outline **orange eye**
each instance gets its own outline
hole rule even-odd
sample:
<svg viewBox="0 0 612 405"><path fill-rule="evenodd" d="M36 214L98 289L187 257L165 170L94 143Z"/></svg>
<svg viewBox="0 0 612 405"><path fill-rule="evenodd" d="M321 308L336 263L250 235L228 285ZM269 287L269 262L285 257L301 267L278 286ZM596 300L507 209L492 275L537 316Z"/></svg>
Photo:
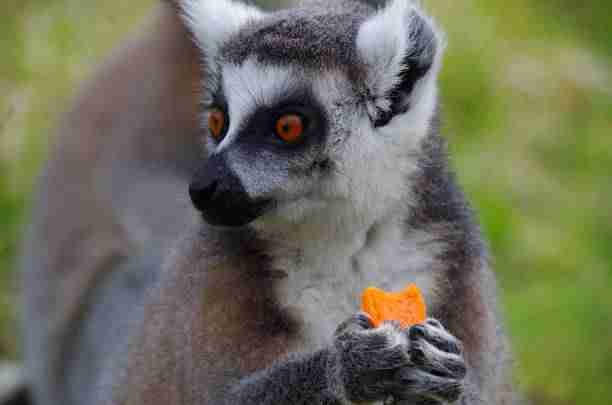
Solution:
<svg viewBox="0 0 612 405"><path fill-rule="evenodd" d="M215 109L208 112L208 126L211 133L214 138L218 140L222 137L225 126L225 114L221 110Z"/></svg>
<svg viewBox="0 0 612 405"><path fill-rule="evenodd" d="M284 141L288 143L294 143L298 141L303 134L304 128L304 124L303 119L299 115L293 114L288 114L283 116L277 121L276 126L276 132L279 137Z"/></svg>

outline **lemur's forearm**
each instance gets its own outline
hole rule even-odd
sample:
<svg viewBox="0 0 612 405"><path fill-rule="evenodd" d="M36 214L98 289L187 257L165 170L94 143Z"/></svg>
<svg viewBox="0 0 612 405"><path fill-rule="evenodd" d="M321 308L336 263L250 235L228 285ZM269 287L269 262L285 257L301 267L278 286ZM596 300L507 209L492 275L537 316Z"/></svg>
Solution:
<svg viewBox="0 0 612 405"><path fill-rule="evenodd" d="M289 357L288 359L278 362L269 368L244 379L233 389L225 405L248 405L252 404L265 405L278 405L285 404L300 405L304 404L331 405L338 405L342 403L335 391L333 378L328 371L333 369L333 362L335 358L331 349L324 349L314 353Z"/></svg>

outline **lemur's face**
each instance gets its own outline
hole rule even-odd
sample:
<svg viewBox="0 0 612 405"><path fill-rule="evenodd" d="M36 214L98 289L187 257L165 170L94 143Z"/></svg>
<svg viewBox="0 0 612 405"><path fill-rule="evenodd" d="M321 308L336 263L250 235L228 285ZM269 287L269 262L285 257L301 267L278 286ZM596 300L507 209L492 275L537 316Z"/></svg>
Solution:
<svg viewBox="0 0 612 405"><path fill-rule="evenodd" d="M426 133L435 107L435 81L440 43L433 26L408 0L394 0L383 10L375 11L363 2L356 0L265 14L251 7L231 2L191 0L183 4L186 19L204 54L206 81L203 85L202 119L209 159L189 188L192 200L208 223L225 226L242 226L253 222L300 222L324 209L341 204L365 216L405 197L407 177L415 164L420 142Z"/></svg>

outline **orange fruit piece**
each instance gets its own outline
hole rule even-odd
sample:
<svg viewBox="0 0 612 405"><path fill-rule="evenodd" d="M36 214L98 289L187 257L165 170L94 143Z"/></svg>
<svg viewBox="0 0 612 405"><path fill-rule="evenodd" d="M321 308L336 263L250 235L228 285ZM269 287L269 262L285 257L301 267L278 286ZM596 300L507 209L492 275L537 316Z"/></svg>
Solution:
<svg viewBox="0 0 612 405"><path fill-rule="evenodd" d="M364 290L362 297L362 310L369 315L374 326L378 327L385 321L398 321L403 329L412 325L424 322L426 318L426 307L424 299L418 287L414 284L410 284L402 292L387 292L378 288L370 287Z"/></svg>

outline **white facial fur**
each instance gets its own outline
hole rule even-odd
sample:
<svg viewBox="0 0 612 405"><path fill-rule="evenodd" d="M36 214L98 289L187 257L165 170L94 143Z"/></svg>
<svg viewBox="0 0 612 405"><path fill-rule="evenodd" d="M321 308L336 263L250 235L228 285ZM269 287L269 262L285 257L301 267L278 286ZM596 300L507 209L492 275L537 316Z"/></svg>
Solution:
<svg viewBox="0 0 612 405"><path fill-rule="evenodd" d="M261 65L252 60L248 60L239 66L231 64L225 64L221 66L224 94L227 101L230 124L226 135L221 143L217 145L213 140L209 139L208 150L214 153L221 153L238 140L242 124L259 108L274 106L277 101L297 86L298 78L304 78L299 69L283 66ZM233 151L227 155L227 160L230 167L239 177L246 192L254 199L275 192L276 197L288 197L302 192L305 185L298 182L290 182L286 162L279 162L273 159L264 159L267 151L262 148L257 158Z"/></svg>
<svg viewBox="0 0 612 405"><path fill-rule="evenodd" d="M219 146L209 141L209 150L219 154L235 142L244 121L258 106L270 106L281 95L297 84L307 84L326 109L330 118L330 131L326 152L337 170L331 181L304 178L291 182L285 166L262 160L265 150L256 160L251 156L229 156L228 162L235 173L240 177L247 192L253 198L261 197L272 192L281 193L287 203L279 207L273 220L293 223L306 220L309 215L325 207L327 200L343 199L348 206L344 222L358 222L367 226L400 204L409 201L409 178L416 165L419 145L426 133L436 106L436 78L439 70L442 45L441 37L432 21L419 10L411 0L393 0L389 5L363 23L357 35L356 47L367 72L365 83L370 97L360 103L348 93L353 89L344 74L330 70L305 77L299 66L282 66L258 63L252 58L239 65L212 63L219 72L215 77L221 79L229 110L230 126L227 135ZM186 0L183 4L185 16L197 40L207 55L216 55L221 43L249 22L263 17L263 13L252 7L227 0L218 1ZM432 67L415 85L407 101L410 105L409 110L393 119L385 127L373 128L372 121L381 111L390 108L389 93L398 83L403 67L403 59L412 47L410 31L416 15L421 18L434 30L435 50ZM308 198L294 198L303 196L316 185L317 193L308 193Z"/></svg>
<svg viewBox="0 0 612 405"><path fill-rule="evenodd" d="M337 205L342 201L348 206L341 210L347 222L359 222L366 226L374 222L393 209L409 200L408 190L410 174L415 170L419 152L419 144L428 131L428 126L436 105L436 86L433 76L424 79L415 87L411 110L393 120L387 126L379 128L373 127L364 105L355 105L350 83L344 75L338 72L330 71L315 75L306 75L297 68L262 65L251 59L239 66L228 64L222 67L224 88L230 115L230 127L224 140L217 146L210 140L209 150L218 153L229 148L237 139L240 127L246 118L259 107L273 105L276 100L299 83L307 83L330 117L328 139L324 152L334 163L337 171L328 179L301 179L297 181L290 181L288 172L281 166L274 167L274 161L240 155L228 154L228 164L241 179L245 188L251 197L256 198L274 191L293 201L279 207L274 217L293 223L303 220L310 214L321 215L320 209L332 201ZM314 187L316 192L307 198L293 199ZM260 223L272 218L263 217Z"/></svg>
<svg viewBox="0 0 612 405"><path fill-rule="evenodd" d="M223 89L228 103L229 114L231 118L230 127L227 134L221 143L213 151L220 152L235 141L239 131L239 126L260 106L271 106L284 94L292 88L293 76L291 69L280 66L260 65L251 59L240 66L229 64L223 65L222 70Z"/></svg>
<svg viewBox="0 0 612 405"><path fill-rule="evenodd" d="M365 83L359 84L367 88L368 97L364 99L354 93L355 87L343 73L332 69L308 74L302 66L259 63L254 57L236 65L218 60L212 63L218 74L211 75L222 80L211 88L223 88L229 111L230 125L227 135L219 145L209 142L209 150L215 153L227 151L237 138L246 118L259 107L272 106L279 97L294 87L309 87L329 116L329 133L324 153L333 164L334 174L320 179L313 176L290 177L289 166L278 159L267 159L265 147L255 156L246 156L244 152L227 153L227 161L233 171L240 179L249 196L255 199L273 197L281 202L277 209L257 220L253 226L271 233L285 230L289 223L294 228L301 224L311 230L316 222L335 235L340 230L367 228L392 212L404 209L410 204L410 179L420 155L419 145L426 134L436 107L437 90L436 81L443 47L441 37L432 21L421 12L411 0L392 0L386 7L366 20L359 29L355 46L366 73ZM222 43L251 21L263 18L263 13L252 7L229 0L212 1L198 0L185 0L182 5L186 19L198 42L209 59L215 57ZM379 112L390 108L389 93L398 83L405 57L415 45L411 41L418 41L411 34L418 17L434 32L431 56L432 66L416 84L408 96L409 109L380 128L371 124Z"/></svg>

